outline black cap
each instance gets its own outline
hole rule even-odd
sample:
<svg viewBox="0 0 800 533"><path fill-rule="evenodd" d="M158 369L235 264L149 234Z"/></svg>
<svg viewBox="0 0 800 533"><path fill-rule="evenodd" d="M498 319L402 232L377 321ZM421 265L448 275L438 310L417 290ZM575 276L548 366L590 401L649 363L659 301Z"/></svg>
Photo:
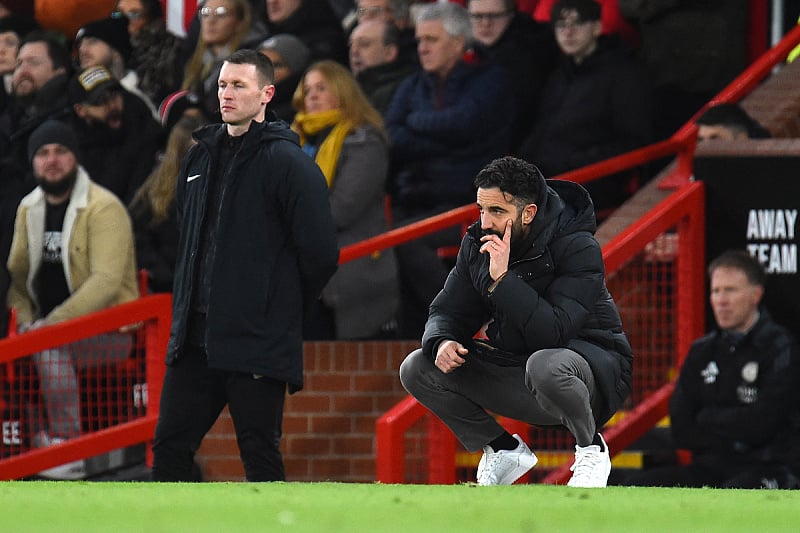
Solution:
<svg viewBox="0 0 800 533"><path fill-rule="evenodd" d="M121 86L106 67L102 66L94 66L83 70L77 74L70 80L67 88L69 100L71 104L80 103L84 103L92 105L97 105L105 102L105 96L108 91L113 89L120 90Z"/></svg>
<svg viewBox="0 0 800 533"><path fill-rule="evenodd" d="M132 52L132 47L128 27L128 20L125 18L116 18L110 17L90 22L78 30L75 40L76 44L86 37L93 37L101 40L120 53L127 64Z"/></svg>

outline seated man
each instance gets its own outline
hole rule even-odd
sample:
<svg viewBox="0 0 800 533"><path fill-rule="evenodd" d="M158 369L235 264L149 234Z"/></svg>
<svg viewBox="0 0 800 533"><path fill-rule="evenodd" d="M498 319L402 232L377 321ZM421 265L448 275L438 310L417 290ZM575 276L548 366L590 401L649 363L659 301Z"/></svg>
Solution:
<svg viewBox="0 0 800 533"><path fill-rule="evenodd" d="M161 126L153 117L142 100L123 88L106 67L100 66L87 68L73 76L68 85L67 90L72 109L72 121L78 140L82 157L81 163L96 182L114 193L127 204L155 166L157 154L162 136Z"/></svg>
<svg viewBox="0 0 800 533"><path fill-rule="evenodd" d="M676 446L692 451L692 464L661 467L643 471L627 481L630 485L736 488L799 488L798 452L800 448L798 425L800 389L800 355L797 342L786 329L775 323L759 304L764 293L765 274L761 265L745 251L727 251L709 264L711 306L718 328L693 343L682 367L670 404L671 429Z"/></svg>
<svg viewBox="0 0 800 533"><path fill-rule="evenodd" d="M575 457L570 487L605 487L611 470L610 453L599 431L630 393L633 356L615 304L606 287L601 249L593 234L595 230L594 208L585 189L570 181L553 181L548 185L536 167L512 156L491 161L475 178L480 220L467 229L456 262L443 287L432 303L420 349L413 351L400 366L401 383L415 398L440 418L469 451L484 450L476 475L479 485L510 485L535 465L538 459L519 436L507 433L491 413L542 426L564 426L576 438ZM486 323L486 341L473 340L473 335Z"/></svg>
<svg viewBox="0 0 800 533"><path fill-rule="evenodd" d="M414 62L404 61L399 54L398 30L393 23L382 20L364 20L354 28L350 36L349 44L350 69L370 102L381 114L385 114L401 81L416 70L417 66Z"/></svg>
<svg viewBox="0 0 800 533"><path fill-rule="evenodd" d="M650 87L643 68L617 36L602 35L601 6L594 0L559 0L553 5L551 20L556 40L561 52L559 63L545 85L530 133L519 148L520 157L536 164L546 176L551 177L642 147L652 140L652 100ZM598 212L604 212L619 205L627 199L636 185L626 173L590 182L587 186Z"/></svg>
<svg viewBox="0 0 800 533"><path fill-rule="evenodd" d="M698 141L717 140L734 140L752 138L771 138L770 132L749 115L742 107L734 103L723 103L709 107L695 122L698 127Z"/></svg>
<svg viewBox="0 0 800 533"><path fill-rule="evenodd" d="M85 170L77 163L78 143L72 128L60 122L48 119L31 134L28 151L37 187L22 199L17 215L8 266L11 281L7 304L17 310L20 333L91 313L138 298L131 223L124 206L113 194L92 182ZM34 428L34 446L45 446L78 436L81 432L78 384L74 366L84 367L127 357L132 347L130 334L111 332L36 353L33 357L39 379L40 392L47 412L46 427ZM78 479L85 475L84 461L76 461L41 472L41 476L56 479Z"/></svg>
<svg viewBox="0 0 800 533"><path fill-rule="evenodd" d="M514 109L510 82L504 69L489 62L476 50L471 49L472 33L469 15L464 8L454 3L433 3L420 6L416 20L416 31L421 69L401 82L385 115L386 128L390 136L394 183L390 184L394 225L401 225L473 202L475 191L471 180L484 165L509 152ZM401 321L406 338L419 338L426 318L428 306L447 276L447 270L435 252L441 246L457 246L461 237L461 227L454 227L399 247L397 251L404 297Z"/></svg>

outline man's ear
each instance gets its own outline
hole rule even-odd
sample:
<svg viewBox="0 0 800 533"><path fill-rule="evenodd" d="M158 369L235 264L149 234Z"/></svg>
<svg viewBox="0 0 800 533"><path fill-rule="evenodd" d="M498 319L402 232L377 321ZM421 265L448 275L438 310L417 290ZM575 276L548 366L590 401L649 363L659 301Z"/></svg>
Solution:
<svg viewBox="0 0 800 533"><path fill-rule="evenodd" d="M525 224L530 224L533 220L538 210L538 206L535 204L528 204L523 208L522 217L522 222Z"/></svg>
<svg viewBox="0 0 800 533"><path fill-rule="evenodd" d="M395 44L391 45L389 45L389 49L387 53L387 62L391 63L392 62L396 61L399 55L399 47Z"/></svg>
<svg viewBox="0 0 800 533"><path fill-rule="evenodd" d="M262 95L262 105L266 105L273 99L276 89L274 84L265 85Z"/></svg>

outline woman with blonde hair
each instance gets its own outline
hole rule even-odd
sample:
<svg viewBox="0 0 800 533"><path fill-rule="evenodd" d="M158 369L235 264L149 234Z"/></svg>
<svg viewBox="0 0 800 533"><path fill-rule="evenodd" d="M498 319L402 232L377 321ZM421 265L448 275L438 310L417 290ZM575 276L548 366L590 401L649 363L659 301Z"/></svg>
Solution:
<svg viewBox="0 0 800 533"><path fill-rule="evenodd" d="M206 114L215 120L219 119L219 106L217 98L217 81L219 70L224 60L237 49L253 44L256 38L248 34L251 30L252 10L250 0L207 0L197 12L200 22L200 33L193 53L186 65L181 87L199 95L204 104ZM258 41L264 40L262 34Z"/></svg>
<svg viewBox="0 0 800 533"><path fill-rule="evenodd" d="M185 115L173 127L168 138L165 150L159 163L147 179L137 191L129 206L129 212L133 221L137 266L147 272L149 289L153 292L171 292L178 239L178 228L174 200L176 181L182 159L194 143L192 133L206 123L205 118L197 115Z"/></svg>
<svg viewBox="0 0 800 533"><path fill-rule="evenodd" d="M291 128L298 133L304 151L314 158L327 180L332 213L340 247L383 233L388 229L384 208L386 186L389 162L387 137L380 114L371 105L350 72L335 61L326 60L311 64L294 94L293 104L297 112ZM387 325L393 321L399 304L399 292L396 261L393 250L389 249L343 264L325 288L314 320L307 323L305 338L365 339L385 336Z"/></svg>

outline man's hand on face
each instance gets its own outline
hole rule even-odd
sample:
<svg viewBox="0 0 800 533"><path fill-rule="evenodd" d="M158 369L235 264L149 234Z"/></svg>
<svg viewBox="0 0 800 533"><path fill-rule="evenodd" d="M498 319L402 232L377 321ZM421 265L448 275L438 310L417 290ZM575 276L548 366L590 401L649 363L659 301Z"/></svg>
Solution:
<svg viewBox="0 0 800 533"><path fill-rule="evenodd" d="M480 238L483 244L480 248L480 253L488 253L490 257L489 273L493 280L496 280L507 272L510 258L511 244L511 229L514 222L510 219L506 222L506 227L502 239L494 234L489 234Z"/></svg>
<svg viewBox="0 0 800 533"><path fill-rule="evenodd" d="M449 373L456 369L465 363L464 356L469 352L463 345L456 341L452 340L446 340L439 344L435 360L435 366L444 373Z"/></svg>

